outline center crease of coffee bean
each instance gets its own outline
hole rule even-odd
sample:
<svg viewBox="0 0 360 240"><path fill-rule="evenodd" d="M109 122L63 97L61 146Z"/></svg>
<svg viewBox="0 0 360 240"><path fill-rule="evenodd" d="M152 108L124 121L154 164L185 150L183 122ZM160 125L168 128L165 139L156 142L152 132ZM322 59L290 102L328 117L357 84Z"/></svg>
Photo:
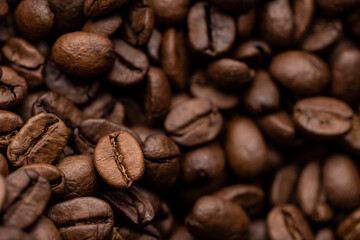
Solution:
<svg viewBox="0 0 360 240"><path fill-rule="evenodd" d="M196 128L196 126L200 126L205 122L210 119L210 123L211 123L212 123L211 119L217 114L216 112L212 112L212 110L210 110L200 115L187 122L183 125L179 126L178 128L173 131L173 135L176 136L183 136L183 135L188 133L187 128L191 127Z"/></svg>
<svg viewBox="0 0 360 240"><path fill-rule="evenodd" d="M297 229L291 216L289 213L283 210L282 212L283 214L285 224L288 230L290 235L291 235L293 240L303 240L304 238L303 239L302 235L298 229Z"/></svg>
<svg viewBox="0 0 360 240"><path fill-rule="evenodd" d="M125 178L126 179L126 183L128 184L132 181L130 177L129 177L125 168L123 165L124 156L119 153L117 149L118 149L117 142L116 144L116 139L118 135L114 136L110 136L110 141L113 148L115 161L117 165L118 168Z"/></svg>

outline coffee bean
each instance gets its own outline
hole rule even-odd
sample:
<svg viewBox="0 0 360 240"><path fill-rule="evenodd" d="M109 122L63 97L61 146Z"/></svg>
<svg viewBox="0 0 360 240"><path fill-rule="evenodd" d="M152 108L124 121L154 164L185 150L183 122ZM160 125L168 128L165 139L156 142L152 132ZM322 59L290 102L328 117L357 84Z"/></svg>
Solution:
<svg viewBox="0 0 360 240"><path fill-rule="evenodd" d="M83 109L83 117L87 119L88 118L104 118L118 124L122 124L124 120L125 116L125 110L123 104L119 101L113 98L110 94L105 93L101 93L85 107Z"/></svg>
<svg viewBox="0 0 360 240"><path fill-rule="evenodd" d="M50 221L47 217L41 216L34 225L29 231L29 233L32 237L34 239L53 240L61 240L62 238L60 233L52 221Z"/></svg>
<svg viewBox="0 0 360 240"><path fill-rule="evenodd" d="M0 108L3 109L7 109L11 108L15 106L24 98L27 93L27 84L24 78L18 75L15 71L10 68L5 66L1 66L2 71L2 75L0 81L0 90L1 94L0 99Z"/></svg>
<svg viewBox="0 0 360 240"><path fill-rule="evenodd" d="M217 136L221 129L223 124L223 120L222 115L218 112L217 108L207 101L199 99L191 99L181 104L170 111L165 120L164 125L165 129L171 136L174 141L183 146L193 146L208 142L212 140Z"/></svg>
<svg viewBox="0 0 360 240"><path fill-rule="evenodd" d="M86 239L92 239L96 240L105 239L110 235L114 222L113 212L110 206L102 200L92 197L81 197L66 201L61 202L53 206L48 210L47 215L59 230L63 239L65 240Z"/></svg>
<svg viewBox="0 0 360 240"><path fill-rule="evenodd" d="M307 240L313 239L313 235L311 230L308 224L304 218L301 212L297 208L296 206L289 204L285 204L285 205L274 207L269 213L267 217L267 224L269 236L272 240L289 239L303 239Z"/></svg>
<svg viewBox="0 0 360 240"><path fill-rule="evenodd" d="M337 137L342 135L346 133L350 130L351 126L351 119L353 115L353 111L351 109L346 103L341 101L334 98L326 97L315 97L303 99L298 101L294 107L294 113L293 115L294 121L300 130L306 134L313 137L325 139L329 139Z"/></svg>
<svg viewBox="0 0 360 240"><path fill-rule="evenodd" d="M2 47L2 52L8 65L12 68L21 76L28 82L29 88L33 88L42 85L44 81L43 76L43 71L45 60L43 55L31 44L25 40L18 38L10 38L8 42Z"/></svg>
<svg viewBox="0 0 360 240"><path fill-rule="evenodd" d="M323 171L323 183L325 188L326 194L331 205L337 208L344 209L352 209L359 205L360 199L360 179L359 172L357 167L351 159L345 155L333 155L325 160Z"/></svg>
<svg viewBox="0 0 360 240"><path fill-rule="evenodd" d="M64 193L61 197L65 200L73 198L80 197L90 196L95 194L98 188L99 182L92 157L85 155L74 155L72 156L66 157L60 161L56 166L60 169L63 174L65 178L64 189Z"/></svg>
<svg viewBox="0 0 360 240"><path fill-rule="evenodd" d="M99 34L105 37L111 38L110 37L119 29L123 22L122 17L118 14L112 14L114 15L107 16L103 18L97 19L90 19L86 22L82 28L82 31L87 32Z"/></svg>
<svg viewBox="0 0 360 240"><path fill-rule="evenodd" d="M355 240L359 238L360 237L359 224L358 225L360 218L360 208L358 208L355 210L344 219L341 221L337 228L337 236L342 239Z"/></svg>
<svg viewBox="0 0 360 240"><path fill-rule="evenodd" d="M307 51L316 52L323 52L327 50L331 47L342 37L343 33L343 26L340 20L333 20L331 21L323 19L317 19L311 27L308 36L304 39L302 45L301 43L301 48Z"/></svg>
<svg viewBox="0 0 360 240"><path fill-rule="evenodd" d="M21 166L36 163L52 163L67 144L68 136L68 131L65 124L53 114L47 114L41 113L29 119L27 123L23 126L10 143L7 149L7 157L12 166Z"/></svg>
<svg viewBox="0 0 360 240"><path fill-rule="evenodd" d="M198 199L193 207L191 213L186 217L185 223L190 231L195 237L203 239L241 239L247 232L249 225L249 218L241 207L230 201L224 200L218 197L212 196L205 196Z"/></svg>
<svg viewBox="0 0 360 240"><path fill-rule="evenodd" d="M232 89L241 87L245 86L251 82L253 77L250 72L249 67L245 63L232 59L226 58L222 58L211 63L207 68L207 75L211 81L216 86L220 88L228 89Z"/></svg>
<svg viewBox="0 0 360 240"><path fill-rule="evenodd" d="M150 5L153 7L156 21L156 23L163 25L175 25L179 24L184 21L188 12L188 8L191 2L190 0L174 0L170 1L164 0L150 0Z"/></svg>
<svg viewBox="0 0 360 240"><path fill-rule="evenodd" d="M360 63L360 48L353 48L349 47L342 50L335 55L332 64L332 81L331 85L330 90L331 95L335 97L345 101L351 104L355 104L359 101L360 85L357 80L360 76L360 70L358 67Z"/></svg>
<svg viewBox="0 0 360 240"><path fill-rule="evenodd" d="M12 240L33 240L33 238L32 237L21 230L17 228L13 227L8 227L0 226L0 240L7 240L11 239Z"/></svg>
<svg viewBox="0 0 360 240"><path fill-rule="evenodd" d="M295 184L297 180L298 177L295 166L289 165L278 170L275 174L271 188L270 199L271 204L275 206L282 205L286 203L289 203L293 192L294 192L295 188Z"/></svg>
<svg viewBox="0 0 360 240"><path fill-rule="evenodd" d="M118 131L107 135L100 139L96 146L94 153L94 161L97 172L106 183L114 187L125 189L130 187L141 178L144 172L144 157L140 145L132 135L124 131Z"/></svg>
<svg viewBox="0 0 360 240"><path fill-rule="evenodd" d="M145 165L145 169L144 180L145 184L158 189L167 189L173 186L177 181L179 176L180 168L180 151L177 145L169 138L163 134L157 134L148 136L142 145L142 150L144 155Z"/></svg>
<svg viewBox="0 0 360 240"><path fill-rule="evenodd" d="M269 44L263 41L255 40L250 40L240 44L237 46L232 54L233 57L238 60L244 62L250 66L255 68L259 68L273 53L273 52Z"/></svg>
<svg viewBox="0 0 360 240"><path fill-rule="evenodd" d="M248 118L244 117L236 117L231 120L228 126L226 144L226 149L227 155L229 159L229 164L233 173L240 178L246 178L253 177L261 173L265 166L267 158L267 151L266 144L262 136L260 131L252 120Z"/></svg>
<svg viewBox="0 0 360 240"><path fill-rule="evenodd" d="M15 227L21 229L27 228L34 223L43 212L50 198L51 193L49 182L43 177L35 171L28 169L21 170L18 170L6 177L6 196L1 215L1 219L2 225L9 227Z"/></svg>
<svg viewBox="0 0 360 240"><path fill-rule="evenodd" d="M313 54L301 51L295 51L293 50L280 53L274 57L270 65L270 73L279 83L293 92L305 95L315 95L321 93L327 85L329 81L329 69L325 62L320 58Z"/></svg>
<svg viewBox="0 0 360 240"><path fill-rule="evenodd" d="M0 110L0 147L6 148L7 147L9 143L23 125L23 121L20 116L12 112L4 110Z"/></svg>
<svg viewBox="0 0 360 240"><path fill-rule="evenodd" d="M162 39L162 33L158 30L155 28L154 28L150 37L148 41L146 46L147 52L149 58L152 63L158 63L160 60L160 50Z"/></svg>
<svg viewBox="0 0 360 240"><path fill-rule="evenodd" d="M190 183L193 182L198 182L204 180L215 178L224 172L226 163L225 160L225 155L223 150L219 144L215 143L211 143L191 150L186 153L183 157L181 163L181 177L182 181Z"/></svg>
<svg viewBox="0 0 360 240"><path fill-rule="evenodd" d="M17 28L22 36L27 39L33 41L44 39L49 35L54 23L54 14L51 9L48 1L44 0L24 0L19 3L16 8L14 14Z"/></svg>
<svg viewBox="0 0 360 240"><path fill-rule="evenodd" d="M278 88L272 80L270 76L266 71L261 70L256 73L253 83L245 92L244 99L244 104L248 111L254 114L262 114L273 111L279 108L280 104L280 92Z"/></svg>
<svg viewBox="0 0 360 240"><path fill-rule="evenodd" d="M84 154L92 155L97 144L100 139L104 136L113 132L120 131L124 131L130 134L136 139L139 144L142 142L138 135L130 129L126 127L104 119L87 119L80 124L79 128L75 129L74 133L75 137L75 145L78 151Z"/></svg>
<svg viewBox="0 0 360 240"><path fill-rule="evenodd" d="M188 55L188 49L186 44L185 35L183 31L173 28L169 28L164 32L161 45L161 65L164 71L168 77L173 88L181 90L185 89L188 80L189 70L189 63L190 59Z"/></svg>
<svg viewBox="0 0 360 240"><path fill-rule="evenodd" d="M210 101L212 103L221 110L228 110L233 108L237 106L239 102L239 97L235 94L225 92L218 89L211 84L207 81L205 72L199 70L194 73L191 77L190 84L190 92L194 97Z"/></svg>
<svg viewBox="0 0 360 240"><path fill-rule="evenodd" d="M46 63L44 71L45 85L51 90L57 93L66 97L70 100L75 104L84 104L88 102L93 98L94 98L98 91L100 86L100 81L86 82L82 82L78 80L68 76L61 71L51 57L49 58Z"/></svg>
<svg viewBox="0 0 360 240"><path fill-rule="evenodd" d="M301 208L305 215L309 216L313 220L317 222L324 222L328 221L332 218L334 213L332 209L327 202L327 194L324 185L323 179L320 178L325 174L321 168L320 164L314 161L309 163L304 167L299 179L297 190L297 197Z"/></svg>
<svg viewBox="0 0 360 240"><path fill-rule="evenodd" d="M262 4L259 14L259 32L266 41L275 46L289 46L299 41L310 26L314 11L314 0L297 0L293 1L287 0L276 0L274 1L266 2Z"/></svg>
<svg viewBox="0 0 360 240"><path fill-rule="evenodd" d="M212 7L209 3L204 1L196 3L190 8L189 13L187 18L187 22L189 33L189 40L192 48L200 54L205 56L212 57L218 56L228 51L231 47L235 40L236 31L234 19L230 15L220 12L216 8Z"/></svg>
<svg viewBox="0 0 360 240"><path fill-rule="evenodd" d="M252 33L253 32L256 20L256 11L254 7L253 9L246 13L240 14L237 16L236 21L237 30L237 34L240 39L245 39L249 38Z"/></svg>
<svg viewBox="0 0 360 240"><path fill-rule="evenodd" d="M66 123L69 128L74 128L80 124L82 120L82 113L70 100L63 96L57 93L52 91L48 91L37 98L32 107L32 111L33 115L44 113L49 114L54 114Z"/></svg>
<svg viewBox="0 0 360 240"><path fill-rule="evenodd" d="M173 109L180 105L188 100L192 99L191 98L191 96L186 93L179 93L181 94L173 95L173 96L171 100L170 107L170 109Z"/></svg>
<svg viewBox="0 0 360 240"><path fill-rule="evenodd" d="M112 69L107 76L110 83L123 87L132 86L139 84L144 78L149 68L149 63L146 55L139 49L133 47L128 44L124 41L120 39L114 39L115 56L116 56L114 65Z"/></svg>
<svg viewBox="0 0 360 240"><path fill-rule="evenodd" d="M19 169L30 170L32 170L36 172L41 176L48 180L50 185L51 193L51 197L50 201L53 201L58 199L63 196L65 188L65 184L66 180L64 174L58 167L48 164L43 163L39 163L37 164L33 164L25 166Z"/></svg>
<svg viewBox="0 0 360 240"><path fill-rule="evenodd" d="M124 21L123 30L123 36L126 41L135 46L137 45L142 46L146 45L149 40L151 35L154 28L155 17L154 16L154 11L150 4L151 0L136 0L131 2L127 16Z"/></svg>
<svg viewBox="0 0 360 240"><path fill-rule="evenodd" d="M24 98L23 101L22 100L17 108L17 112L22 119L26 122L28 120L33 116L32 111L33 105L35 101L36 101L38 97L45 93L44 91L38 91L27 94Z"/></svg>
<svg viewBox="0 0 360 240"><path fill-rule="evenodd" d="M71 32L63 35L57 39L52 48L52 55L54 60L64 72L70 75L81 78L97 77L108 73L111 69L114 63L115 56L113 43L109 39L95 33L75 32Z"/></svg>
<svg viewBox="0 0 360 240"><path fill-rule="evenodd" d="M250 216L257 214L262 210L264 203L264 193L262 189L258 187L251 185L239 184L231 185L223 188L216 192L214 195L226 200L232 201L244 209Z"/></svg>
<svg viewBox="0 0 360 240"><path fill-rule="evenodd" d="M114 12L123 6L129 1L127 0L85 0L84 3L84 12L85 16L92 18L102 16Z"/></svg>

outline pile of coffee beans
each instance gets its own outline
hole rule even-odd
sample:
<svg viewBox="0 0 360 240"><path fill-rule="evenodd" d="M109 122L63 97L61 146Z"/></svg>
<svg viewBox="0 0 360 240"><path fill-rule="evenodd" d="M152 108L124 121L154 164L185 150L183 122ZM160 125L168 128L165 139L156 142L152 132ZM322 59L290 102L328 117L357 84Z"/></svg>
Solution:
<svg viewBox="0 0 360 240"><path fill-rule="evenodd" d="M0 0L0 240L301 240L360 240L360 0Z"/></svg>

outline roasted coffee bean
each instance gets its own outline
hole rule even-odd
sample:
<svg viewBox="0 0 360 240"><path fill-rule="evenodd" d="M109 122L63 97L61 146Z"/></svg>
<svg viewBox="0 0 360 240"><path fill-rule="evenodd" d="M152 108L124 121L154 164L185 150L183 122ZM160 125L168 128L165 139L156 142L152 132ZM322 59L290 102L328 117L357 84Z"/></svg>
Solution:
<svg viewBox="0 0 360 240"><path fill-rule="evenodd" d="M92 157L87 155L75 155L66 157L59 162L56 166L60 169L63 174L65 178L63 199L67 200L72 198L90 196L95 194L98 188L99 182L98 176L96 171Z"/></svg>
<svg viewBox="0 0 360 240"><path fill-rule="evenodd" d="M360 65L360 48L350 47L342 50L335 55L332 64L332 81L331 85L330 90L331 95L335 97L343 100L351 104L356 104L359 102L360 84L358 81L360 74L359 63Z"/></svg>
<svg viewBox="0 0 360 240"><path fill-rule="evenodd" d="M37 92L32 92L26 95L17 108L17 112L22 119L26 122L28 120L33 116L32 111L33 105L35 101L36 101L38 97L45 93L44 91L35 91Z"/></svg>
<svg viewBox="0 0 360 240"><path fill-rule="evenodd" d="M5 66L1 66L2 71L2 75L0 79L0 94L1 92L0 101L0 108L3 109L7 109L11 108L15 106L26 96L28 87L26 82L24 78L18 75L15 71L10 68Z"/></svg>
<svg viewBox="0 0 360 240"><path fill-rule="evenodd" d="M108 38L115 34L115 32L119 29L123 22L122 18L119 14L115 14L113 15L107 16L103 18L97 19L90 19L86 22L82 28L82 31L87 32L96 33Z"/></svg>
<svg viewBox="0 0 360 240"><path fill-rule="evenodd" d="M221 110L228 110L233 108L237 106L239 102L239 98L236 94L228 93L222 91L216 88L210 83L207 81L205 72L200 70L194 73L191 77L190 84L189 88L191 93L194 97L210 101L217 107Z"/></svg>
<svg viewBox="0 0 360 240"><path fill-rule="evenodd" d="M11 174L6 179L6 196L1 215L1 224L8 227L14 227L22 229L26 228L33 224L43 212L50 198L51 193L49 182L43 177L35 171L28 169L21 170L18 170Z"/></svg>
<svg viewBox="0 0 360 240"><path fill-rule="evenodd" d="M207 75L211 81L216 86L220 88L228 89L232 89L242 87L248 85L252 81L253 77L248 66L244 63L233 59L227 58L222 58L211 63L207 68Z"/></svg>
<svg viewBox="0 0 360 240"><path fill-rule="evenodd" d="M253 8L257 2L256 0L211 0L209 1L215 5L215 6L219 8L227 11L238 12L247 12Z"/></svg>
<svg viewBox="0 0 360 240"><path fill-rule="evenodd" d="M357 8L349 13L347 17L347 25L350 30L356 37L360 38L360 8Z"/></svg>
<svg viewBox="0 0 360 240"><path fill-rule="evenodd" d="M304 217L300 211L296 206L289 204L285 204L285 205L274 207L269 213L267 217L267 224L268 232L270 239L274 240L291 239L300 239L309 240L314 239L313 234L309 226Z"/></svg>
<svg viewBox="0 0 360 240"><path fill-rule="evenodd" d="M250 66L256 68L260 67L264 61L268 59L272 54L273 52L270 46L270 45L263 41L255 40L250 40L245 42L244 42L237 46L232 54L233 57L238 60L242 61L246 63Z"/></svg>
<svg viewBox="0 0 360 240"><path fill-rule="evenodd" d="M123 131L127 132L135 138L140 145L142 141L136 133L130 129L126 127L105 119L86 119L80 124L79 128L75 129L74 133L75 137L75 145L78 151L84 154L92 155L97 144L100 139L104 136L113 132L119 131Z"/></svg>
<svg viewBox="0 0 360 240"><path fill-rule="evenodd" d="M190 9L187 18L187 24L189 32L189 41L193 49L200 54L205 56L214 57L223 54L229 50L234 42L235 41L236 31L234 19L229 15L221 12L212 6L207 2L203 1L194 4Z"/></svg>
<svg viewBox="0 0 360 240"><path fill-rule="evenodd" d="M326 195L331 205L337 208L344 209L352 209L359 205L360 201L360 179L359 172L356 165L350 158L345 155L333 155L326 159L323 168L323 182L325 189Z"/></svg>
<svg viewBox="0 0 360 240"><path fill-rule="evenodd" d="M10 164L17 167L36 163L52 163L61 152L67 143L68 137L68 131L66 125L58 118L52 114L41 113L29 119L27 123L23 126L10 143L7 149L7 156Z"/></svg>
<svg viewBox="0 0 360 240"><path fill-rule="evenodd" d="M100 76L109 72L113 66L115 57L114 46L110 40L98 34L82 32L71 32L63 35L57 39L52 48L52 56L54 60L64 72L70 75L81 78L87 78Z"/></svg>
<svg viewBox="0 0 360 240"><path fill-rule="evenodd" d="M256 11L257 10L253 9L249 11L249 12L241 14L238 15L236 21L237 30L237 34L240 39L245 39L249 38L252 33L253 32L256 20Z"/></svg>
<svg viewBox="0 0 360 240"><path fill-rule="evenodd" d="M331 21L323 19L317 19L313 24L310 29L310 33L306 36L301 45L301 48L307 51L316 52L323 52L327 50L335 44L343 35L343 26L340 20L331 20Z"/></svg>
<svg viewBox="0 0 360 240"><path fill-rule="evenodd" d="M184 21L188 12L188 8L191 2L190 0L174 0L170 1L164 0L150 0L150 3L154 10L155 17L156 21L156 23L163 25L174 25L179 24Z"/></svg>
<svg viewBox="0 0 360 240"><path fill-rule="evenodd" d="M127 0L85 0L84 3L84 12L85 16L92 18L102 16L114 12L123 6L129 1Z"/></svg>
<svg viewBox="0 0 360 240"><path fill-rule="evenodd" d="M1 175L5 177L9 174L9 170L7 161L5 157L0 153L0 175ZM1 212L1 207L0 210Z"/></svg>
<svg viewBox="0 0 360 240"><path fill-rule="evenodd" d="M244 100L244 104L248 111L254 114L262 114L266 113L271 112L279 108L280 104L280 91L267 72L263 70L259 70L256 74L253 82L251 86L245 91Z"/></svg>
<svg viewBox="0 0 360 240"><path fill-rule="evenodd" d="M170 105L170 109L174 109L174 108L191 99L191 96L186 93L179 93L181 94L173 95L172 97Z"/></svg>
<svg viewBox="0 0 360 240"><path fill-rule="evenodd" d="M248 231L249 223L249 218L241 207L230 201L221 199L221 198L213 196L205 196L198 199L193 207L191 213L186 217L185 223L189 230L195 237L203 239L222 239L226 240L235 239L242 239Z"/></svg>
<svg viewBox="0 0 360 240"><path fill-rule="evenodd" d="M97 172L106 183L114 187L125 189L130 187L141 178L144 172L144 157L140 145L132 135L124 131L118 131L107 135L100 139L96 146L94 153L94 161Z"/></svg>
<svg viewBox="0 0 360 240"><path fill-rule="evenodd" d="M8 239L15 240L33 240L33 239L30 235L15 227L8 227L0 226L0 240L10 240Z"/></svg>
<svg viewBox="0 0 360 240"><path fill-rule="evenodd" d="M160 68L150 67L149 70L146 81L146 87L144 95L144 107L147 114L147 118L148 122L152 125L158 125L162 123L168 112L170 107L171 93L171 89L167 78L164 72Z"/></svg>
<svg viewBox="0 0 360 240"><path fill-rule="evenodd" d="M107 190L102 193L102 197L113 207L114 213L118 216L124 221L130 224L137 226L146 226L154 220L156 212L159 211L160 205L160 198L153 193L141 187L137 186L134 186L126 190Z"/></svg>
<svg viewBox="0 0 360 240"><path fill-rule="evenodd" d="M169 28L164 32L161 45L161 64L164 71L169 78L171 84L174 89L184 90L187 84L189 72L189 63L190 59L188 55L188 51L185 39L185 35L183 31L176 30L175 28Z"/></svg>
<svg viewBox="0 0 360 240"><path fill-rule="evenodd" d="M222 116L214 105L207 101L199 99L191 99L181 104L170 111L165 120L164 125L165 129L170 135L174 141L183 146L193 146L208 142L212 140L217 136L221 129L223 124L223 120Z"/></svg>
<svg viewBox="0 0 360 240"><path fill-rule="evenodd" d="M323 0L316 0L317 5L319 10L326 15L331 16L338 15L344 12L353 8L353 7L360 6L360 4L359 0L340 0L342 1L336 0L329 0L331 1Z"/></svg>
<svg viewBox="0 0 360 240"><path fill-rule="evenodd" d="M151 0L136 0L131 2L127 16L124 21L123 30L123 36L126 41L135 46L137 45L142 46L146 45L149 40L151 35L154 28L155 17L154 16L154 10L150 4Z"/></svg>
<svg viewBox="0 0 360 240"><path fill-rule="evenodd" d="M27 81L29 88L33 88L42 85L44 81L43 76L43 71L45 60L43 55L31 44L25 40L19 38L10 38L8 42L2 47L2 53L6 61L5 62Z"/></svg>
<svg viewBox="0 0 360 240"><path fill-rule="evenodd" d="M181 163L181 178L183 182L187 182L189 183L194 182L198 182L204 180L215 178L224 172L226 163L225 160L225 154L223 150L218 143L212 143L189 151L183 155Z"/></svg>
<svg viewBox="0 0 360 240"><path fill-rule="evenodd" d="M337 231L337 236L342 239L351 240L355 240L359 238L360 236L359 222L360 220L360 208L358 208L355 210L344 219L342 220L338 226Z"/></svg>
<svg viewBox="0 0 360 240"><path fill-rule="evenodd" d="M295 185L298 177L295 166L290 165L280 169L276 172L272 183L270 195L270 203L275 206L282 205L286 203L289 203L292 195L295 190Z"/></svg>
<svg viewBox="0 0 360 240"><path fill-rule="evenodd" d="M230 121L228 125L226 144L226 152L229 159L229 165L233 173L239 178L246 178L253 177L261 173L265 166L267 159L267 149L266 144L262 136L260 131L252 120L248 118L244 117L236 117Z"/></svg>
<svg viewBox="0 0 360 240"><path fill-rule="evenodd" d="M327 85L330 79L329 68L323 60L317 56L308 52L291 50L276 55L272 60L270 66L270 72L274 79L278 81L282 85L293 92L305 95L315 95L321 93Z"/></svg>
<svg viewBox="0 0 360 240"><path fill-rule="evenodd" d="M150 37L148 41L146 46L147 52L149 58L152 63L158 63L160 60L160 50L162 39L162 33L158 30L155 28L154 28Z"/></svg>
<svg viewBox="0 0 360 240"><path fill-rule="evenodd" d="M338 137L346 133L350 130L351 126L351 120L353 116L353 111L346 103L341 101L334 98L319 96L321 97L306 98L298 101L294 107L294 112L293 117L296 124L298 128L306 134L313 137L325 139L330 139Z"/></svg>
<svg viewBox="0 0 360 240"><path fill-rule="evenodd" d="M83 23L85 19L83 10L84 0L48 0L50 5L51 10L54 12L54 19L53 32L56 36L64 33L78 29Z"/></svg>
<svg viewBox="0 0 360 240"><path fill-rule="evenodd" d="M124 225L125 226L118 227L114 227L111 234L111 239L114 240L132 239L133 240L159 240L161 239L161 235L160 233L154 226L150 225L147 226L139 229L137 228L132 228L128 226Z"/></svg>
<svg viewBox="0 0 360 240"><path fill-rule="evenodd" d="M112 42L114 42L115 56L116 56L114 65L112 69L109 73L107 77L110 83L123 87L132 86L139 84L143 80L147 73L149 68L149 62L145 53L138 49L131 46L124 41L120 39L116 39Z"/></svg>
<svg viewBox="0 0 360 240"><path fill-rule="evenodd" d="M314 239L317 240L335 240L335 237L333 231L329 228L323 228L319 230L318 231L316 234Z"/></svg>
<svg viewBox="0 0 360 240"><path fill-rule="evenodd" d="M300 206L304 214L308 216L313 220L317 222L323 222L328 221L332 218L334 213L332 209L327 202L327 194L324 185L323 179L320 177L327 173L322 172L321 165L317 162L310 162L304 167L299 179L297 190L297 198Z"/></svg>
<svg viewBox="0 0 360 240"><path fill-rule="evenodd" d="M233 185L225 187L216 192L214 195L219 197L225 200L231 201L237 204L245 210L250 216L258 213L262 210L264 203L264 193L262 189L258 187L251 185L239 184L235 184L237 185Z"/></svg>
<svg viewBox="0 0 360 240"><path fill-rule="evenodd" d="M266 136L274 142L280 145L292 145L296 144L296 131L295 126L291 117L284 111L280 111L282 112L278 112L266 115L257 119L257 123Z"/></svg>
<svg viewBox="0 0 360 240"><path fill-rule="evenodd" d="M118 124L122 124L124 120L125 114L125 110L123 104L115 99L109 94L105 93L101 93L83 109L83 116L85 119L90 118L104 118Z"/></svg>
<svg viewBox="0 0 360 240"><path fill-rule="evenodd" d="M82 114L80 110L67 98L53 91L50 91L43 94L37 98L32 107L32 111L33 115L44 113L49 113L54 114L65 122L68 127L74 128L80 124L82 120Z"/></svg>
<svg viewBox="0 0 360 240"><path fill-rule="evenodd" d="M49 35L53 26L54 20L54 14L51 9L48 1L44 0L22 0L17 6L14 13L17 28L22 36L27 39L33 41L44 39Z"/></svg>
<svg viewBox="0 0 360 240"><path fill-rule="evenodd" d="M41 176L49 181L51 192L51 197L50 201L53 201L58 199L63 196L65 188L65 184L66 180L64 174L58 167L48 164L42 163L38 163L40 164L33 164L22 167L21 169L28 170L32 170L36 172Z"/></svg>
<svg viewBox="0 0 360 240"><path fill-rule="evenodd" d="M81 197L73 199L67 201L61 202L53 206L48 210L47 215L59 230L63 239L66 240L88 239L95 240L101 240L106 239L106 237L110 235L114 222L113 212L110 206L102 200L92 197Z"/></svg>
<svg viewBox="0 0 360 240"><path fill-rule="evenodd" d="M314 11L314 0L297 0L293 1L289 0L276 0L264 2L262 5L259 14L259 32L266 41L275 46L289 46L299 41L310 26Z"/></svg>
<svg viewBox="0 0 360 240"><path fill-rule="evenodd" d="M23 121L20 116L12 112L4 110L0 110L0 148L5 148L7 147L9 143L23 125Z"/></svg>
<svg viewBox="0 0 360 240"><path fill-rule="evenodd" d="M29 233L33 239L52 240L62 240L61 234L53 223L53 222L48 219L47 217L43 216L41 216L37 221L31 228L29 231Z"/></svg>
<svg viewBox="0 0 360 240"><path fill-rule="evenodd" d="M87 82L82 82L77 79L72 78L63 73L58 67L51 57L49 58L46 63L44 71L44 77L46 86L51 90L70 99L74 104L84 104L88 102L93 98L94 98L99 89L100 85L99 81Z"/></svg>
<svg viewBox="0 0 360 240"><path fill-rule="evenodd" d="M144 155L145 165L144 183L154 188L163 189L167 189L173 186L177 181L179 176L180 168L180 151L177 145L169 138L163 134L157 134L148 136L142 145L142 150Z"/></svg>

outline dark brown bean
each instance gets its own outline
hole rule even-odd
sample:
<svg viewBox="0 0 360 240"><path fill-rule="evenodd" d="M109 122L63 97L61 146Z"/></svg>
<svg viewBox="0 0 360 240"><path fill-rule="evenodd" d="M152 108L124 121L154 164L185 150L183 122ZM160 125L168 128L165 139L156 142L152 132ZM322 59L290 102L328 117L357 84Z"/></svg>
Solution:
<svg viewBox="0 0 360 240"><path fill-rule="evenodd" d="M4 110L0 110L0 148L6 148L12 139L17 133L24 123L20 116L12 112L11 112Z"/></svg>
<svg viewBox="0 0 360 240"><path fill-rule="evenodd" d="M119 14L116 14L109 16L99 19L90 19L86 22L82 28L82 31L87 32L89 32L99 34L105 37L110 37L119 29L123 22L122 18Z"/></svg>
<svg viewBox="0 0 360 240"><path fill-rule="evenodd" d="M24 78L18 75L15 71L10 68L5 66L1 66L2 72L2 76L0 80L0 108L3 109L7 109L11 108L15 106L26 96L27 92L27 84Z"/></svg>

